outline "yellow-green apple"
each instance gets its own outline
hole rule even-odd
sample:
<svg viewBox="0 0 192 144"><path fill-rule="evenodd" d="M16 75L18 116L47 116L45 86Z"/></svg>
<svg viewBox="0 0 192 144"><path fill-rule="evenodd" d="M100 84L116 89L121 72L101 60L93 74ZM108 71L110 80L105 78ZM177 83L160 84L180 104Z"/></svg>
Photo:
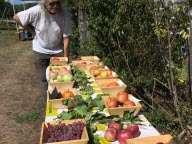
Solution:
<svg viewBox="0 0 192 144"><path fill-rule="evenodd" d="M128 100L129 101L125 101L123 104L124 107L136 106L135 102Z"/></svg>
<svg viewBox="0 0 192 144"><path fill-rule="evenodd" d="M58 75L57 78L57 79L59 82L63 82L64 80L63 81L63 76L62 75Z"/></svg>
<svg viewBox="0 0 192 144"><path fill-rule="evenodd" d="M108 128L105 132L104 136L107 141L112 142L116 141L117 139L117 134L118 132L116 128L112 127Z"/></svg>
<svg viewBox="0 0 192 144"><path fill-rule="evenodd" d="M108 72L106 71L104 71L100 73L101 77L108 77Z"/></svg>
<svg viewBox="0 0 192 144"><path fill-rule="evenodd" d="M109 97L106 102L107 106L110 108L117 107L117 105L118 103L116 98L114 97Z"/></svg>
<svg viewBox="0 0 192 144"><path fill-rule="evenodd" d="M123 103L127 101L128 101L128 94L124 91L120 91L116 96L116 97L118 101L118 102Z"/></svg>
<svg viewBox="0 0 192 144"><path fill-rule="evenodd" d="M67 74L62 77L64 81L65 82L72 81L73 80L73 76L71 74Z"/></svg>

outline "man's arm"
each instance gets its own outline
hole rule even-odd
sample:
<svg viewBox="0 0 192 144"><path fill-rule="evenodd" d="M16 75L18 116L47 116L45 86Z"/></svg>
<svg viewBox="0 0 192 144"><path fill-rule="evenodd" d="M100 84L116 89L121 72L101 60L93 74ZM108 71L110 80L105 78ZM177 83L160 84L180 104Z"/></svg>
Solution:
<svg viewBox="0 0 192 144"><path fill-rule="evenodd" d="M19 18L18 14L16 14L15 16L14 14L13 20L14 20L22 27L26 30L31 34L34 36L35 36L35 31L32 26L28 24L29 25L23 26Z"/></svg>
<svg viewBox="0 0 192 144"><path fill-rule="evenodd" d="M69 37L65 37L63 38L64 48L64 57L68 57L69 55Z"/></svg>

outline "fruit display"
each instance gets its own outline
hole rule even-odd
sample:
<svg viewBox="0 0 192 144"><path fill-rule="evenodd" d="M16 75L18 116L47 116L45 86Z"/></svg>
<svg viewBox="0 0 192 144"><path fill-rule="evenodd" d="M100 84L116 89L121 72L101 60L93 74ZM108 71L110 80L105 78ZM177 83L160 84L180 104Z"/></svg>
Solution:
<svg viewBox="0 0 192 144"><path fill-rule="evenodd" d="M51 57L50 60L50 64L53 66L59 66L66 65L68 62L68 57Z"/></svg>
<svg viewBox="0 0 192 144"><path fill-rule="evenodd" d="M166 134L164 135L155 136L143 137L139 138L129 139L126 140L127 144L176 144L176 143L173 138L170 134Z"/></svg>
<svg viewBox="0 0 192 144"><path fill-rule="evenodd" d="M49 78L50 82L63 82L72 81L73 79L72 73L70 67L68 66L51 66L50 69L49 74Z"/></svg>
<svg viewBox="0 0 192 144"><path fill-rule="evenodd" d="M97 69L90 71L91 74L94 79L98 79L109 78L117 78L117 74L111 70L102 70Z"/></svg>
<svg viewBox="0 0 192 144"><path fill-rule="evenodd" d="M120 115L118 116L122 117L124 112L125 111L129 110L127 111L133 112L134 110L134 115L137 115L141 108L142 108L141 104L137 101L137 99L132 96L131 94L127 94L126 92L122 91L120 91L120 92L116 94L118 95L110 96L102 96L102 99L105 105L105 106L108 110L110 115ZM132 101L135 99L136 101Z"/></svg>
<svg viewBox="0 0 192 144"><path fill-rule="evenodd" d="M120 123L116 121L112 120L108 123L108 127L104 134L105 139L110 142L113 142L117 140L119 143L120 144L127 144L126 141L128 139L130 139L138 137L140 135L139 126L136 124L126 126L124 130L123 128L123 125Z"/></svg>
<svg viewBox="0 0 192 144"><path fill-rule="evenodd" d="M87 130L85 126L85 123L83 119L76 119L72 120L57 121L49 122L43 122L41 132L40 144L47 143L54 144L52 143L59 142L65 144L69 143L72 144L87 144L89 139L88 136Z"/></svg>
<svg viewBox="0 0 192 144"><path fill-rule="evenodd" d="M87 60L92 62L92 64L97 64L98 63L100 59L96 56L81 56L81 58L80 56L81 60Z"/></svg>
<svg viewBox="0 0 192 144"><path fill-rule="evenodd" d="M47 92L47 96L48 102L52 105L50 106L54 109L62 109L71 107L75 107L76 105L74 100L74 96L77 95L78 95L78 93L77 89L73 88L65 89L60 89L54 88L54 90L48 90Z"/></svg>
<svg viewBox="0 0 192 144"><path fill-rule="evenodd" d="M123 91L125 90L127 86L121 79L117 78L112 78L108 79L95 79L95 81L99 87L101 89L102 93L112 95L116 95L119 91Z"/></svg>
<svg viewBox="0 0 192 144"><path fill-rule="evenodd" d="M56 87L59 89L64 88L72 88L74 84L74 82L75 82L73 77L72 72L69 65L65 65L67 66L50 66L49 74L49 78L48 82L50 87L53 89Z"/></svg>

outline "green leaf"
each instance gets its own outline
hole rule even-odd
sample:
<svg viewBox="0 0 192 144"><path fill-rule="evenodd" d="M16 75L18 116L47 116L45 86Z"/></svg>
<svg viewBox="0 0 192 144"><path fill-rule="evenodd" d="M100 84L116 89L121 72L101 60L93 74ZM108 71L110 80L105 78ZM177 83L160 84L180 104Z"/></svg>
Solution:
<svg viewBox="0 0 192 144"><path fill-rule="evenodd" d="M89 108L85 105L81 106L78 106L73 109L76 111L81 115L84 116L86 116L87 112L88 114Z"/></svg>
<svg viewBox="0 0 192 144"><path fill-rule="evenodd" d="M62 120L69 120L74 116L72 114L64 111L59 115L59 118Z"/></svg>

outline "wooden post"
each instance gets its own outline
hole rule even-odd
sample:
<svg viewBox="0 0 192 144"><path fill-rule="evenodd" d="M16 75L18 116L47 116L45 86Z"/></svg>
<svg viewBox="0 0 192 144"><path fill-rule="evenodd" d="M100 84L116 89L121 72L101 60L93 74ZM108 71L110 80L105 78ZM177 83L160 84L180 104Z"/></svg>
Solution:
<svg viewBox="0 0 192 144"><path fill-rule="evenodd" d="M191 105L192 103L192 15L189 15L190 19L189 17L190 21L190 38L189 43L188 56L189 58L188 57L188 62L189 76L189 94L191 101Z"/></svg>

